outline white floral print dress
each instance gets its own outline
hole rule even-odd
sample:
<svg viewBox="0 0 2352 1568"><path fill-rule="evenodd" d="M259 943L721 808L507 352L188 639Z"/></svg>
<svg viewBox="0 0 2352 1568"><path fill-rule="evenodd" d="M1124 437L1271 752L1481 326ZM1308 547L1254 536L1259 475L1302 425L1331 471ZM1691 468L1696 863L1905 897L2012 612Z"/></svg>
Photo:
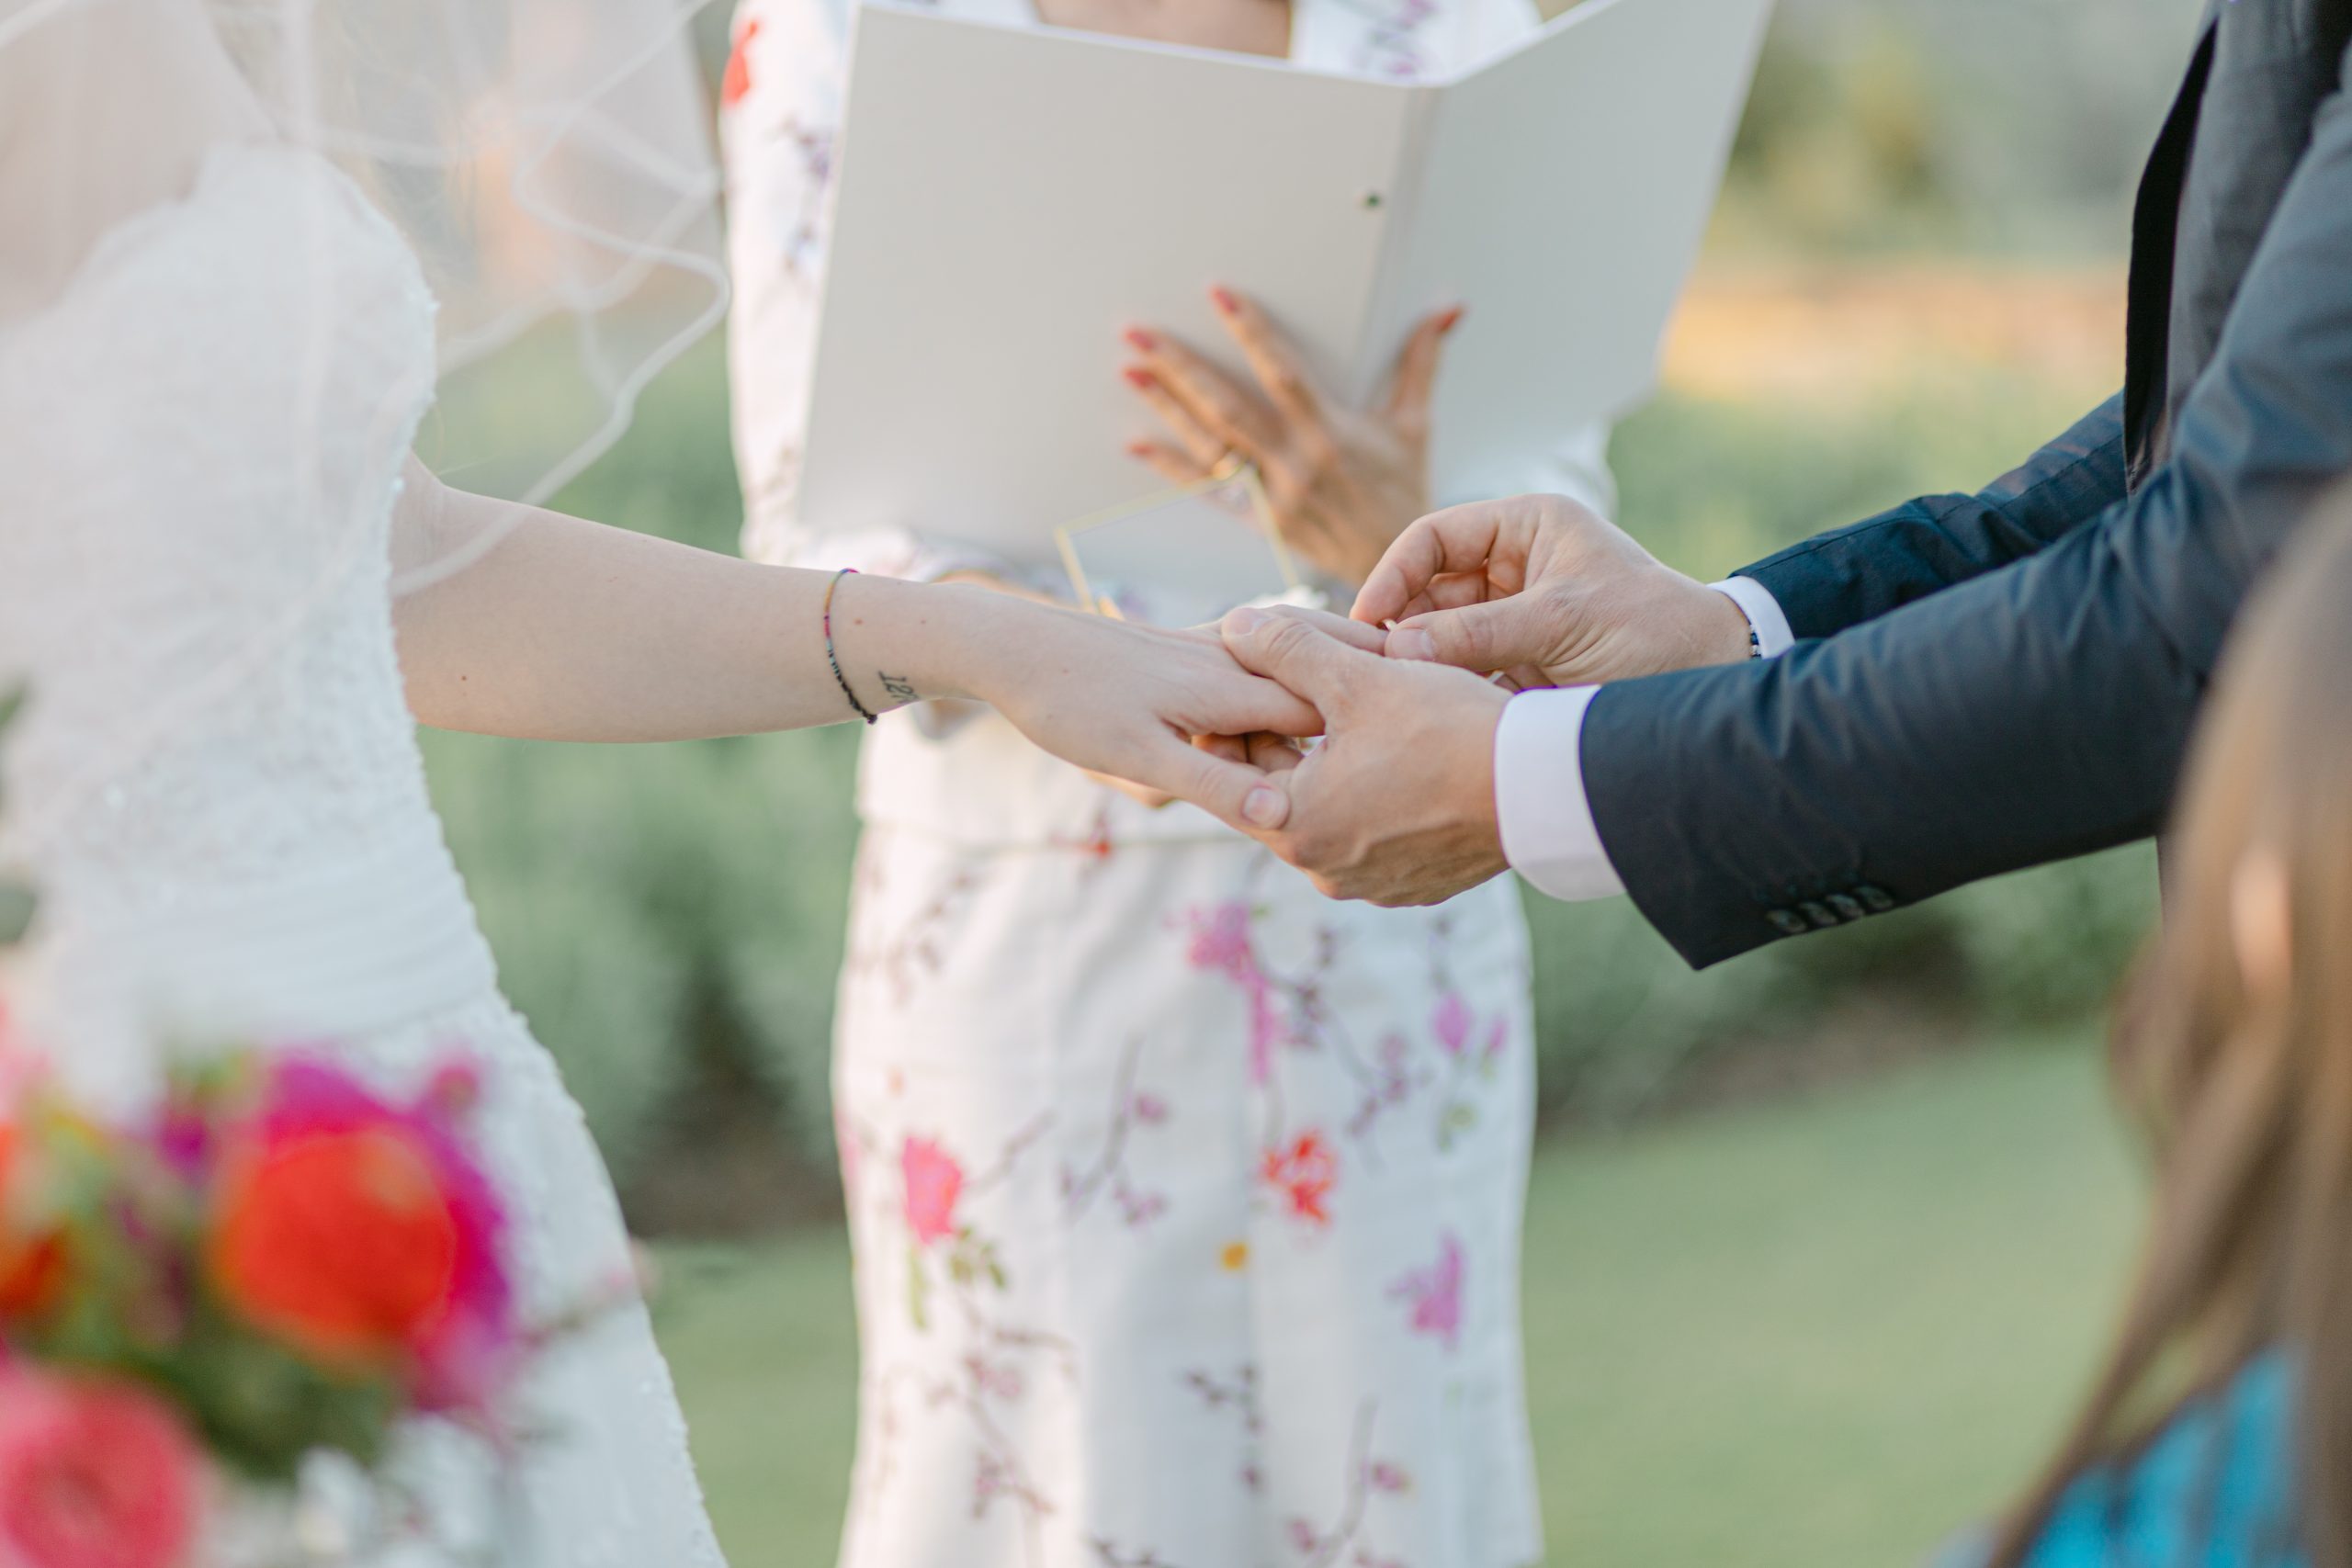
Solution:
<svg viewBox="0 0 2352 1568"><path fill-rule="evenodd" d="M1393 911L1327 902L1297 874L1189 807L1151 813L1031 748L998 718L904 713L869 733L859 797L865 822L836 1029L834 1089L861 1322L860 1430L843 1568L1521 1568L1543 1556L1519 1349L1519 1247L1533 1091L1526 936L1514 886L1500 880L1436 909ZM749 553L768 559L927 578L978 562L909 532L846 536L804 525L792 502L826 236L825 200L848 22L845 0L744 0L723 94L738 303L730 340ZM1453 69L1536 26L1524 0L1296 0L1293 60L1321 68L1409 76ZM1510 489L1566 491L1606 506L1605 431L1583 430L1529 457ZM1028 0L939 0L947 13L1034 24Z"/></svg>

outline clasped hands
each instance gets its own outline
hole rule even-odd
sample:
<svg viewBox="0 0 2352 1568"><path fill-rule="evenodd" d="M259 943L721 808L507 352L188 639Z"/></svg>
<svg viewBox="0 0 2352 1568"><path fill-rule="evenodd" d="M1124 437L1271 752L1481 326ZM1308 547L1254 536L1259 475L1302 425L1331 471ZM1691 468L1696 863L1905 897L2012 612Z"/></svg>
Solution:
<svg viewBox="0 0 2352 1568"><path fill-rule="evenodd" d="M1233 823L1306 872L1327 895L1393 906L1437 903L1506 869L1494 789L1495 737L1512 690L1593 683L1747 658L1748 623L1729 598L1660 563L1623 531L1566 497L1526 496L1441 511L1408 526L1370 572L1349 619L1292 609L1233 611L1219 626L1227 649L1238 664L1287 688L1319 715L1321 741L1305 749L1275 734L1196 739L1201 748L1261 771Z"/></svg>

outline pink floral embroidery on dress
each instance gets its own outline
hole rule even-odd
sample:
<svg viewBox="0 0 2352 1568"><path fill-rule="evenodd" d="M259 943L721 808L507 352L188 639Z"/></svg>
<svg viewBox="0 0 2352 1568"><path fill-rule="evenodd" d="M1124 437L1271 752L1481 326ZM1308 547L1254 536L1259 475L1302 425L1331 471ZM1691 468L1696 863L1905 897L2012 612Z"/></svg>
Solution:
<svg viewBox="0 0 2352 1568"><path fill-rule="evenodd" d="M1053 1117L1046 1111L1006 1142L994 1165L972 1176L935 1138L909 1135L902 1141L900 1213L908 1232L908 1309L910 1321L920 1333L930 1331L934 1256L948 1285L969 1310L973 1297L984 1285L1001 1294L1011 1288L1000 1245L960 1216L963 1201L1009 1182L1019 1161L1051 1128ZM935 1251L942 1241L951 1244Z"/></svg>
<svg viewBox="0 0 2352 1568"><path fill-rule="evenodd" d="M1257 1495L1266 1489L1261 1448L1265 1426L1257 1365L1245 1362L1231 1379L1222 1379L1202 1368L1186 1371L1183 1383L1198 1395L1205 1411L1215 1416L1229 1411L1238 1418L1246 1444L1246 1453L1238 1479L1246 1491Z"/></svg>
<svg viewBox="0 0 2352 1568"><path fill-rule="evenodd" d="M1462 1320L1462 1298L1464 1272L1464 1253L1457 1236L1450 1231L1441 1235L1439 1259L1430 1268L1411 1270L1391 1288L1389 1294L1408 1303L1411 1331L1439 1339L1449 1352L1458 1348Z"/></svg>
<svg viewBox="0 0 2352 1568"><path fill-rule="evenodd" d="M1364 18L1368 30L1360 52L1358 68L1363 73L1408 81L1425 76L1433 63L1421 34L1439 11L1436 0L1351 0L1350 6Z"/></svg>
<svg viewBox="0 0 2352 1568"><path fill-rule="evenodd" d="M1143 1041L1132 1041L1123 1056L1114 1092L1114 1102L1102 1149L1091 1164L1083 1168L1065 1163L1058 1177L1065 1217L1073 1222L1084 1214L1098 1195L1107 1191L1125 1225L1138 1230L1161 1216L1170 1205L1165 1194L1140 1185L1130 1169L1130 1142L1138 1128L1156 1128L1167 1123L1171 1112L1167 1102L1156 1093L1136 1087Z"/></svg>
<svg viewBox="0 0 2352 1568"><path fill-rule="evenodd" d="M905 1189L904 1208L905 1222L917 1245L926 1247L956 1234L956 1210L966 1179L961 1167L936 1140L909 1136L902 1146L901 1164Z"/></svg>
<svg viewBox="0 0 2352 1568"><path fill-rule="evenodd" d="M1472 1011L1466 1000L1458 991L1449 990L1442 997L1433 1012L1431 1028L1442 1049L1451 1056L1460 1057L1465 1050L1474 1023Z"/></svg>
<svg viewBox="0 0 2352 1568"><path fill-rule="evenodd" d="M1326 1528L1297 1515L1286 1520L1288 1544L1303 1568L1336 1568L1343 1562L1350 1568L1408 1568L1402 1558L1384 1554L1375 1544L1375 1505L1411 1491L1411 1474L1397 1461L1375 1456L1371 1450L1378 1406L1369 1401L1361 1407L1347 1461L1345 1498L1339 1517Z"/></svg>
<svg viewBox="0 0 2352 1568"><path fill-rule="evenodd" d="M1251 911L1247 904L1232 900L1207 911L1193 910L1186 915L1193 931L1187 959L1194 968L1219 971L1240 984L1259 976L1250 931Z"/></svg>
<svg viewBox="0 0 2352 1568"><path fill-rule="evenodd" d="M1451 1148L1456 1138L1476 1127L1479 1115L1470 1091L1476 1084L1492 1079L1508 1042L1510 1020L1507 1013L1497 1012L1487 1021L1481 1038L1476 1011L1460 991L1446 984L1431 1014L1430 1029L1444 1061L1445 1097L1438 1114L1437 1139L1440 1149Z"/></svg>
<svg viewBox="0 0 2352 1568"><path fill-rule="evenodd" d="M1107 863L1118 853L1119 844L1113 829L1113 820L1109 807L1099 808L1084 831L1077 836L1056 835L1052 841L1057 845L1083 857L1096 868Z"/></svg>
<svg viewBox="0 0 2352 1568"><path fill-rule="evenodd" d="M1266 1150L1261 1158L1261 1177L1283 1197L1290 1214L1321 1227L1332 1223L1327 1201L1338 1181L1338 1156L1322 1133L1309 1129L1289 1144Z"/></svg>
<svg viewBox="0 0 2352 1568"><path fill-rule="evenodd" d="M726 108L732 109L750 93L752 83L748 50L760 30L760 20L754 17L744 19L738 24L721 82L721 103Z"/></svg>
<svg viewBox="0 0 2352 1568"><path fill-rule="evenodd" d="M942 974L990 872L984 856L967 855L933 890L925 902L893 930L873 933L854 932L844 964L846 972L856 976L876 971L887 979L897 1005L906 1005L927 981ZM877 900L886 894L888 874L879 855L862 855L857 863L854 899Z"/></svg>
<svg viewBox="0 0 2352 1568"><path fill-rule="evenodd" d="M1253 911L1248 904L1238 900L1226 902L1208 911L1190 910L1185 917L1192 931L1187 961L1196 969L1221 974L1243 990L1250 1008L1250 1067L1252 1084L1263 1087L1271 1077L1273 1051L1292 1035L1283 1021L1272 982L1259 962L1251 933Z"/></svg>

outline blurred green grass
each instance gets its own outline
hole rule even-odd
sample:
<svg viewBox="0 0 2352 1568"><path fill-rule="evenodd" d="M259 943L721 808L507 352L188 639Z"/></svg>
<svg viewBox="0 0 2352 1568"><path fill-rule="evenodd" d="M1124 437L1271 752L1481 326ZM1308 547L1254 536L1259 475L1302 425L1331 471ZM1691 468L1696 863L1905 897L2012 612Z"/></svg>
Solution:
<svg viewBox="0 0 2352 1568"><path fill-rule="evenodd" d="M1553 1562L1619 1568L1696 1564L1767 1568L1860 1568L1914 1562L2022 1483L2079 1390L2118 1292L2138 1210L2134 1179L2108 1114L2087 1037L2079 1032L1988 1044L1790 1101L1681 1117L1623 1134L1554 1142L1538 1153L1530 1202L1525 1292L1530 1386ZM737 1568L820 1568L833 1560L852 1447L854 1360L845 1241L830 1230L746 1247L670 1247L656 1322L682 1389L714 1516Z"/></svg>

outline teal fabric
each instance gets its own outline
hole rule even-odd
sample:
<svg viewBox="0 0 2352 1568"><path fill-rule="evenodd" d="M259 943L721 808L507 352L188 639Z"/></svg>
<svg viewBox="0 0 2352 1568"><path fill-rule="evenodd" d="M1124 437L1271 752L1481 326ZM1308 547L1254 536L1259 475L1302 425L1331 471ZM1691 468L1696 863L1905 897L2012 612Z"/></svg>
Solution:
<svg viewBox="0 0 2352 1568"><path fill-rule="evenodd" d="M2188 1406L2132 1463L2101 1467L2081 1476L2064 1494L2027 1560L2027 1568L2305 1568L2295 1521L2294 1390L2286 1358L2272 1354L2255 1362L2218 1393ZM1984 1543L1973 1540L1941 1557L1938 1568L1976 1568L1986 1556Z"/></svg>

